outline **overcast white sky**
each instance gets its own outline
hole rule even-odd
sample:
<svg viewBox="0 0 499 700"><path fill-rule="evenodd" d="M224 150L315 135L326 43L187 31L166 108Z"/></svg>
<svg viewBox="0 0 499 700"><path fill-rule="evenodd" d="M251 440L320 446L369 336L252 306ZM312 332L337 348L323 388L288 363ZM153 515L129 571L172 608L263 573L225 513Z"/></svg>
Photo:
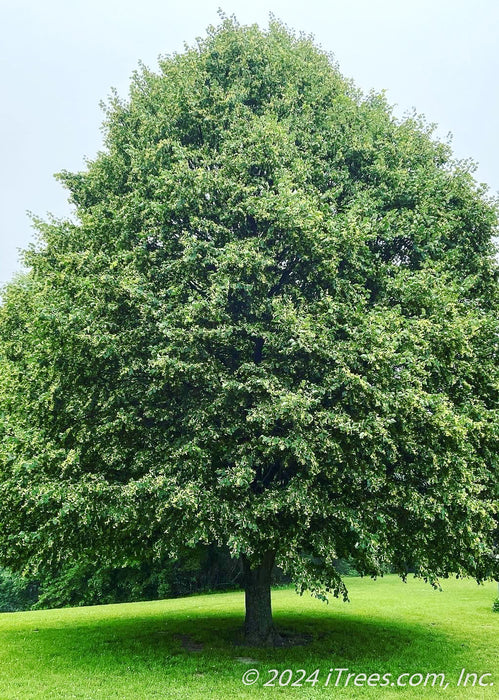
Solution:
<svg viewBox="0 0 499 700"><path fill-rule="evenodd" d="M439 135L452 132L454 152L459 158L470 157L479 163L477 179L488 184L493 192L499 191L499 4L498 0L309 0L302 2L275 0L73 0L0 0L0 214L0 284L6 283L19 268L18 247L25 247L33 235L27 210L43 216L48 212L64 217L70 211L65 192L53 178L55 171L83 169L85 156L92 158L101 145L99 101L107 97L112 86L126 96L130 76L140 60L154 68L158 55L182 50L184 41L191 43L210 24L218 24L217 7L237 16L239 22L266 25L270 11L294 29L313 33L323 49L333 52L343 74L353 78L361 89L385 89L399 116L413 107L439 125Z"/></svg>

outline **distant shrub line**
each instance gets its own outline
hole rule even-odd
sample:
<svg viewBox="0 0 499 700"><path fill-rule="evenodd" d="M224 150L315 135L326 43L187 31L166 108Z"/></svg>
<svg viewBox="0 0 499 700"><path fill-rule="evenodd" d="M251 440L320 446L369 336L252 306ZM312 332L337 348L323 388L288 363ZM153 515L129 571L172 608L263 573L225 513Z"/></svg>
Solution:
<svg viewBox="0 0 499 700"><path fill-rule="evenodd" d="M242 585L242 577L239 562L231 558L228 550L212 546L198 546L190 555L174 561L170 560L149 565L144 563L122 568L100 568L93 562L82 562L64 571L57 577L49 581L36 581L28 580L19 574L0 568L0 612L10 612L33 609L130 602L178 597L196 593L239 589ZM337 560L337 570L342 575L358 575L356 569L346 560ZM273 578L276 585L290 583L290 579L276 567Z"/></svg>

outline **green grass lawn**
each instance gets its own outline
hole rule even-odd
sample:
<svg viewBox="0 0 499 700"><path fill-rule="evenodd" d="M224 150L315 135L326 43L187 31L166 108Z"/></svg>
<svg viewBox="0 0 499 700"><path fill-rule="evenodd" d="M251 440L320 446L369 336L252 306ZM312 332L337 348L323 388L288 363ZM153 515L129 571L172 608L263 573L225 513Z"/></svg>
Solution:
<svg viewBox="0 0 499 700"><path fill-rule="evenodd" d="M347 579L351 603L334 600L328 605L285 588L273 592L274 616L279 627L313 639L306 645L275 649L256 649L239 646L234 641L243 621L243 594L238 592L141 603L0 614L0 700L20 700L57 698L146 700L157 698L207 698L211 699L269 697L330 698L386 698L398 697L499 698L499 614L490 611L497 587L491 583L481 586L469 580L444 580L442 593L415 579L404 584L397 577L389 576L377 581L357 578ZM347 668L349 674L391 674L390 683L403 673L445 673L448 688L426 686L408 687L368 687L361 677L344 688L343 675L335 688L336 671L326 688L328 672L336 668ZM273 676L268 669L293 670L292 682L299 681L298 668L310 674L319 668L318 682L294 687L263 687ZM462 668L468 673L493 674L482 680L495 686L456 687ZM256 668L261 676L256 684L246 688L241 681L244 672ZM290 674L283 674L282 682L286 682Z"/></svg>

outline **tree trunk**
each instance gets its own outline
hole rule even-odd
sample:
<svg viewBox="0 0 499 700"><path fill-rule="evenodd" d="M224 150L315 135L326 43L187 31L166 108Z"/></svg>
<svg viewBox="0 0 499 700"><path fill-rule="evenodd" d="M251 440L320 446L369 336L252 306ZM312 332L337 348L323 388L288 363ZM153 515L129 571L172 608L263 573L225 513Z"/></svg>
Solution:
<svg viewBox="0 0 499 700"><path fill-rule="evenodd" d="M245 599L246 612L244 628L245 642L252 646L277 646L282 641L273 624L271 605L271 577L275 556L275 552L265 552L260 565L253 568L245 555L241 556L244 577Z"/></svg>

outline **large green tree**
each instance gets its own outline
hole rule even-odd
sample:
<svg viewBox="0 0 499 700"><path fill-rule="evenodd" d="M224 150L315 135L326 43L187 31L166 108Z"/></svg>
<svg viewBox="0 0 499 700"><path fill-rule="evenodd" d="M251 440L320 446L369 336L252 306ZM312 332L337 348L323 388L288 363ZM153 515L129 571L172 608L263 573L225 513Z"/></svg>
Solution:
<svg viewBox="0 0 499 700"><path fill-rule="evenodd" d="M39 243L24 254L29 271L7 287L1 310L0 545L3 564L45 577L78 560L116 566L172 556L199 543L227 544L245 569L246 637L252 644L278 641L271 614L270 573L275 562L291 574L301 590L347 596L334 559L350 556L361 573L376 576L389 564L403 577L410 569L433 582L454 572L482 580L496 575L498 403L498 283L492 238L497 230L497 210L484 189L475 183L469 164L456 162L421 117L396 120L382 95L362 95L308 37L296 36L274 20L265 31L226 19L195 46L160 61L157 74L143 67L133 77L128 100L112 97L106 108L104 150L81 172L60 174L75 206L75 220L38 221Z"/></svg>

